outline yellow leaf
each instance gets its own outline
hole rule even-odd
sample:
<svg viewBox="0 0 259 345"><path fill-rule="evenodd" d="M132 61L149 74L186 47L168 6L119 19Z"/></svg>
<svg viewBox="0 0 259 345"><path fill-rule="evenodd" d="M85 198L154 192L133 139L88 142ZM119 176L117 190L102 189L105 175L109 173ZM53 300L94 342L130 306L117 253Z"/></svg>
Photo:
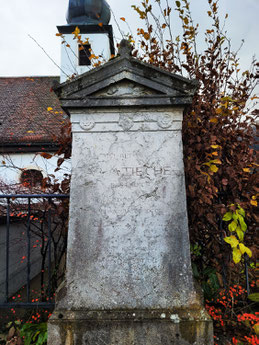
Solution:
<svg viewBox="0 0 259 345"><path fill-rule="evenodd" d="M54 109L52 107L48 107L47 110L48 111L52 111Z"/></svg>
<svg viewBox="0 0 259 345"><path fill-rule="evenodd" d="M218 114L222 113L222 108L218 108L215 110L216 114Z"/></svg>
<svg viewBox="0 0 259 345"><path fill-rule="evenodd" d="M120 18L120 19L125 22L127 20L123 17Z"/></svg>
<svg viewBox="0 0 259 345"><path fill-rule="evenodd" d="M26 132L28 133L34 133L34 131L30 130L28 131Z"/></svg>
<svg viewBox="0 0 259 345"><path fill-rule="evenodd" d="M216 152L212 152L212 155L217 156L218 156L218 152L214 151Z"/></svg>
<svg viewBox="0 0 259 345"><path fill-rule="evenodd" d="M244 239L244 233L239 226L238 226L236 230L236 232L240 241L243 241ZM241 243L239 246L240 248Z"/></svg>
<svg viewBox="0 0 259 345"><path fill-rule="evenodd" d="M239 243L239 248L242 254L246 253L249 257L252 257L252 251L242 243Z"/></svg>
<svg viewBox="0 0 259 345"><path fill-rule="evenodd" d="M76 37L79 35L80 31L81 30L77 27L79 26L76 27L74 32L71 33Z"/></svg>
<svg viewBox="0 0 259 345"><path fill-rule="evenodd" d="M216 165L212 164L210 167L210 170L215 173L218 171L218 167Z"/></svg>
<svg viewBox="0 0 259 345"><path fill-rule="evenodd" d="M259 335L259 323L255 324L253 327L255 332L258 337Z"/></svg>
<svg viewBox="0 0 259 345"><path fill-rule="evenodd" d="M232 248L236 248L237 247L239 243L238 239L234 236L232 235L233 236L225 237L224 240L225 242L231 245Z"/></svg>
<svg viewBox="0 0 259 345"><path fill-rule="evenodd" d="M218 123L218 119L216 118L211 118L209 121L212 123Z"/></svg>
<svg viewBox="0 0 259 345"><path fill-rule="evenodd" d="M251 199L250 204L257 207L258 205L257 201L256 200L252 200Z"/></svg>
<svg viewBox="0 0 259 345"><path fill-rule="evenodd" d="M249 168L243 168L244 173L245 172L248 172L249 174L250 170Z"/></svg>
<svg viewBox="0 0 259 345"><path fill-rule="evenodd" d="M216 149L222 147L219 145L211 145L211 148Z"/></svg>
<svg viewBox="0 0 259 345"><path fill-rule="evenodd" d="M221 160L219 159L214 159L216 160L212 160L211 163L218 164L222 164Z"/></svg>
<svg viewBox="0 0 259 345"><path fill-rule="evenodd" d="M239 263L241 259L242 255L240 250L238 248L234 248L233 251L233 260L235 264Z"/></svg>
<svg viewBox="0 0 259 345"><path fill-rule="evenodd" d="M234 219L228 226L229 231L234 232L232 231L236 231L237 227L237 223Z"/></svg>
<svg viewBox="0 0 259 345"><path fill-rule="evenodd" d="M56 37L57 36L59 37L63 35L60 33L56 33Z"/></svg>
<svg viewBox="0 0 259 345"><path fill-rule="evenodd" d="M207 176L207 178L208 184L211 180L211 177L209 176L210 175L204 172L201 172L202 174Z"/></svg>

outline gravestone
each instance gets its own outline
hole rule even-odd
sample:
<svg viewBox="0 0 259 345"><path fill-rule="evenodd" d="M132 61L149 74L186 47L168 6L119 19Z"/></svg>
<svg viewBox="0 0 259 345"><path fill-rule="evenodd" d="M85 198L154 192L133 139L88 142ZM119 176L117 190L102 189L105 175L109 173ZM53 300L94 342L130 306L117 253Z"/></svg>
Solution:
<svg viewBox="0 0 259 345"><path fill-rule="evenodd" d="M72 152L72 173L66 281L58 291L56 308L49 322L49 344L54 345L177 345L213 345L212 323L202 305L201 299L195 290L192 275L189 245L181 128L184 108L191 103L197 86L196 82L177 76L139 61L130 56L130 49L124 40L121 45L120 56L104 65L56 88L61 104L71 117L73 137Z"/></svg>

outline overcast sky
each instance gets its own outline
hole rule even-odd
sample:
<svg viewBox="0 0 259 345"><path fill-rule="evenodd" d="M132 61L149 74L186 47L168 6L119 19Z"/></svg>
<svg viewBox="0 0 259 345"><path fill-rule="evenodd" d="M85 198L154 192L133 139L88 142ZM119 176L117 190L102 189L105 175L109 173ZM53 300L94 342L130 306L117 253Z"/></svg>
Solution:
<svg viewBox="0 0 259 345"><path fill-rule="evenodd" d="M0 76L28 76L51 75L59 75L59 69L45 56L43 52L28 35L29 34L35 38L38 42L59 65L60 58L60 39L54 35L57 33L56 25L62 25L66 24L65 15L69 0L0 0L1 5L0 20ZM233 41L233 47L237 49L243 37L245 40L245 45L240 53L242 68L248 68L251 60L251 55L256 54L259 58L259 38L258 40L259 26L258 16L259 10L259 0L220 0L222 14L225 12L229 13L229 17L227 29ZM120 17L125 17L134 31L138 25L137 14L131 9L131 5L138 4L141 0L107 0L120 24L125 34L129 31L125 23L119 20ZM207 27L207 19L206 14L207 4L207 0L190 0L193 10L194 19L200 24L201 28ZM121 37L113 20L112 22L116 37ZM174 8L175 1L169 0Z"/></svg>

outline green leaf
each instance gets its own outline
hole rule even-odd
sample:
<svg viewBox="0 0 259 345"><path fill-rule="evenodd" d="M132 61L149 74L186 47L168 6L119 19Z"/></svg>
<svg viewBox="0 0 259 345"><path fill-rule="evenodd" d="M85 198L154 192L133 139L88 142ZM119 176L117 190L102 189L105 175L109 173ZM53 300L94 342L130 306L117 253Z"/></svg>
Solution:
<svg viewBox="0 0 259 345"><path fill-rule="evenodd" d="M259 293L252 293L254 294L250 294L248 297L249 300L250 298L250 300L255 302L259 302Z"/></svg>
<svg viewBox="0 0 259 345"><path fill-rule="evenodd" d="M244 217L245 217L245 212L243 208L238 204L238 208L237 212Z"/></svg>
<svg viewBox="0 0 259 345"><path fill-rule="evenodd" d="M230 221L233 217L233 213L232 212L228 212L224 214L226 215L223 216L223 221Z"/></svg>
<svg viewBox="0 0 259 345"><path fill-rule="evenodd" d="M244 220L244 219L240 214L239 217L239 222L241 226L242 231L244 231L244 233L247 229L247 225Z"/></svg>
<svg viewBox="0 0 259 345"><path fill-rule="evenodd" d="M204 277L208 277L208 279L210 275L215 274L216 271L215 268L211 267L209 267L205 268L205 270L203 271L203 275Z"/></svg>
<svg viewBox="0 0 259 345"><path fill-rule="evenodd" d="M25 336L24 345L31 345L32 341L32 339L33 333L26 333Z"/></svg>
<svg viewBox="0 0 259 345"><path fill-rule="evenodd" d="M235 213L233 213L233 219L236 221L238 221L238 215Z"/></svg>
<svg viewBox="0 0 259 345"><path fill-rule="evenodd" d="M41 345L44 344L44 335L45 334L41 333L38 338L37 341L37 345Z"/></svg>
<svg viewBox="0 0 259 345"><path fill-rule="evenodd" d="M34 334L33 339L33 341L35 341L37 337L40 333L40 331L38 331Z"/></svg>
<svg viewBox="0 0 259 345"><path fill-rule="evenodd" d="M220 287L219 283L218 278L215 272L213 274L212 272L209 276L208 282L212 288L214 290L218 290Z"/></svg>
<svg viewBox="0 0 259 345"><path fill-rule="evenodd" d="M197 265L194 263L192 263L192 267L193 275L195 279L199 279L200 277L200 276Z"/></svg>
<svg viewBox="0 0 259 345"><path fill-rule="evenodd" d="M229 231L234 232L236 229L238 225L236 221L234 219L228 226Z"/></svg>
<svg viewBox="0 0 259 345"><path fill-rule="evenodd" d="M180 1L176 1L176 6L179 7L181 6Z"/></svg>

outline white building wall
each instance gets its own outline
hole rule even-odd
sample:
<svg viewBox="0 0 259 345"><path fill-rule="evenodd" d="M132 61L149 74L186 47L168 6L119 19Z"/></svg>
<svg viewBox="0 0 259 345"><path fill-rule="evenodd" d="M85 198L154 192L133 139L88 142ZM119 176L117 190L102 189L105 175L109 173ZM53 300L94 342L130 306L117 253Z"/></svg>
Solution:
<svg viewBox="0 0 259 345"><path fill-rule="evenodd" d="M0 180L9 185L12 185L20 183L20 178L22 170L33 169L40 170L44 177L53 173L58 180L62 180L65 173L66 174L70 174L71 170L70 160L63 163L60 171L54 172L57 167L57 161L59 157L55 156L49 159L46 159L43 157L34 153L11 153L13 154L0 155Z"/></svg>

